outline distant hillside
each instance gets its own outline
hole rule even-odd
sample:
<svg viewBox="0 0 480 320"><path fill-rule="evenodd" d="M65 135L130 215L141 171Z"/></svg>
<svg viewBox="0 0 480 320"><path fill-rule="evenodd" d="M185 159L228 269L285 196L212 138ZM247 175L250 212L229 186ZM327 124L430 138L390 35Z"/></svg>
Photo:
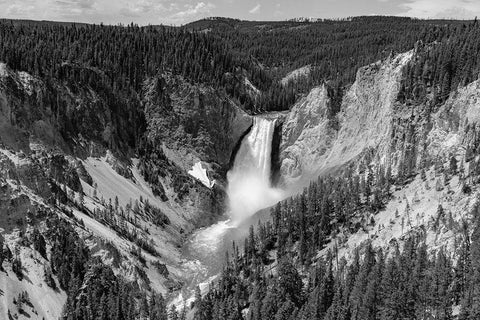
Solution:
<svg viewBox="0 0 480 320"><path fill-rule="evenodd" d="M460 25L468 24L468 21L443 20L423 20L404 17L364 16L333 20L297 21L293 20L285 21L248 21L226 18L210 18L192 22L183 27L188 30L212 33L227 41L232 49L241 54L250 55L267 67L286 68L285 73L299 67L310 64L319 65L330 62L336 63L346 57L355 62L355 67L348 65L335 66L335 71L346 72L340 67L351 67L353 73L347 77L350 81L354 81L354 73L359 67L382 57L382 54L389 54L390 49L401 52L412 48L415 41L423 39L427 33L440 29L446 29ZM328 75L336 75L332 70Z"/></svg>
<svg viewBox="0 0 480 320"><path fill-rule="evenodd" d="M246 60L251 60L265 70L273 79L280 80L292 71L307 66L312 66L308 77L299 77L288 83L283 83L284 91L297 93L306 93L315 86L329 81L329 93L336 104L340 101L344 90L353 83L357 71L360 67L388 57L389 55L410 50L419 41L426 43L439 42L467 26L471 22L448 20L422 20L403 17L366 16L337 20L294 21L244 21L226 18L210 18L191 23L183 27L189 30L205 33L222 39L228 46L233 55L242 57ZM278 109L275 99L260 103L267 110ZM269 89L272 93L266 95L275 95L279 90Z"/></svg>
<svg viewBox="0 0 480 320"><path fill-rule="evenodd" d="M50 26L54 25L61 26L85 26L89 24L85 23L78 22L58 21L39 20L11 19L0 19L1 24L2 23L6 23L17 26L21 25L30 26Z"/></svg>

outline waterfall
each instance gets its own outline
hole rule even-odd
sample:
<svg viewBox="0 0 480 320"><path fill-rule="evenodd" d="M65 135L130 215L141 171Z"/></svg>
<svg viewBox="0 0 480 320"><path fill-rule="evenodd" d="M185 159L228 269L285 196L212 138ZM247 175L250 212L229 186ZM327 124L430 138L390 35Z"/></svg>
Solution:
<svg viewBox="0 0 480 320"><path fill-rule="evenodd" d="M233 167L227 174L228 185L227 192L229 199L229 215L233 223L238 223L249 217L258 211L272 205L281 200L282 196L281 191L272 187L270 182L271 170L271 162L272 140L276 121L260 117L255 117L253 126L249 134L245 137L235 158Z"/></svg>
<svg viewBox="0 0 480 320"><path fill-rule="evenodd" d="M190 259L187 266L192 276L189 286L191 290L197 285L201 288L206 288L221 270L223 266L223 259L232 241L241 242L247 233L249 224L248 219L258 211L273 205L283 199L284 195L281 190L272 187L270 182L271 170L271 159L272 143L275 126L275 120L255 116L253 126L248 135L244 138L236 155L232 169L227 174L228 185L227 190L229 201L229 209L227 213L230 219L219 222L211 226L199 230L193 234L186 249L185 253ZM187 300L180 294L175 305L181 306L185 301L189 304L194 299L191 295Z"/></svg>

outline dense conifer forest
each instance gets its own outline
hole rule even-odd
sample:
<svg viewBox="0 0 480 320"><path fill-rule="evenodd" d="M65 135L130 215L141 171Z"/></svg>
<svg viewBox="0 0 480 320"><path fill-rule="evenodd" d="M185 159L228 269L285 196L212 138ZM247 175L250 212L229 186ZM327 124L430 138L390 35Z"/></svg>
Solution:
<svg viewBox="0 0 480 320"><path fill-rule="evenodd" d="M305 92L313 86L327 81L331 82L332 94L340 97L344 87L352 83L358 68L386 57L395 52L409 51L419 39L428 44L462 36L473 26L468 22L419 20L408 18L380 17L359 17L347 20L330 20L311 22L252 23L226 19L216 19L204 20L179 28L153 26L141 27L135 25L119 26L60 24L49 24L29 22L0 21L0 59L16 70L26 71L43 78L92 87L101 91L111 89L121 108L128 108L122 104L138 104L136 96L146 78L167 71L182 75L190 81L210 84L223 90L236 99L248 110L257 112L288 109L295 101L298 93ZM281 85L279 81L287 72L306 65L312 65L311 75L296 84ZM243 87L243 76L247 77L262 93L260 97L252 98ZM462 51L462 59L472 58L468 53L475 48L465 47ZM209 32L196 32L191 30L206 30Z"/></svg>
<svg viewBox="0 0 480 320"><path fill-rule="evenodd" d="M221 18L197 21L186 26L193 30L208 30L211 34L226 40L235 55L252 59L255 63L268 69L270 75L277 80L292 70L305 66L311 66L311 71L307 76L284 88L288 92L292 91L296 93L306 92L314 86L327 82L331 90L331 94L337 105L341 99L343 89L355 80L356 73L359 68L396 53L411 50L418 41L426 44L450 42L450 51L456 46L462 46L462 61L466 61L466 54L471 59L475 59L475 45L464 45L467 35L472 36L471 29L477 26L476 22L442 21L392 17L355 17L350 19L336 20L323 20L312 22L298 22L294 21L270 23L242 21ZM278 95L274 87L261 105L267 110L284 110L285 105L269 97ZM424 56L424 62L429 60L426 72L434 65L446 65L447 61L430 61L439 58L437 53ZM459 59L458 55L443 54L441 59ZM410 74L411 80L420 78L418 74ZM463 69L471 70L473 61Z"/></svg>
<svg viewBox="0 0 480 320"><path fill-rule="evenodd" d="M391 197L394 186L401 186L433 165L446 182L455 175L463 182L462 192L468 193L471 185L478 182L480 165L473 155L479 153L480 139L476 138L467 147L467 160L471 162L469 173L454 158L434 160L425 156L419 167L408 149L404 149L398 172L393 176L391 167L370 168L367 159L357 167L349 167L333 175L319 178L300 194L282 202L271 209L271 220L250 228L249 234L240 246L234 243L220 278L204 297L197 291L195 302L182 312L167 308L163 295L147 295L144 289L123 279L93 256L69 224L60 218L48 217L49 233L42 235L35 231L29 240L42 257L50 256L46 282L55 287L52 275L57 276L59 287L67 292L67 303L63 313L65 319L184 319L191 306L196 320L247 319L253 320L328 319L428 319L452 319L452 306L460 307L459 320L480 319L480 211L476 207L472 214L477 222L472 236L464 225L450 226L463 231L458 257L453 258L442 249L428 255L424 234L411 235L402 248L396 243L392 243L393 253L387 255L369 244L356 250L353 261L337 260L334 251L319 259L318 252L344 228L354 231L364 228ZM44 80L53 95L48 101L53 117L62 122L62 105L55 94L57 85L66 84L73 89L90 88L106 96L113 115L113 122L127 119L128 127L117 128L117 139L139 152L141 171L148 182L157 180L163 169L155 166L158 159L165 163L164 154L144 138L145 121L139 97L146 79L165 72L182 76L190 82L206 84L223 91L251 113L289 109L299 96L317 84L327 83L332 99L332 117L340 110L343 91L354 81L357 68L397 53L415 48L415 59L408 65L398 100L409 108L425 106L426 118L458 87L476 80L480 72L480 27L477 22L427 21L405 18L361 17L346 20L307 22L254 23L225 19L202 20L182 28L59 24L0 21L0 59L16 70L29 72ZM158 217L154 224L170 225L168 218L147 203L121 208L110 203L106 210L93 212L95 219L102 221L152 255L158 254L150 244L143 242L124 225L134 223L137 212ZM289 71L310 64L313 70L306 78L283 85L280 81ZM0 255L0 268L3 260L11 260L14 272L22 278L22 261L7 248ZM252 97L243 86L245 76L261 91L260 97ZM77 123L62 123L62 134L79 131ZM439 205L436 219L449 223L448 215ZM403 136L405 143L417 138L412 133ZM478 127L471 127L472 136L480 138ZM163 190L154 189L155 195L163 195ZM114 211L121 219L112 219ZM248 315L241 314L248 307Z"/></svg>

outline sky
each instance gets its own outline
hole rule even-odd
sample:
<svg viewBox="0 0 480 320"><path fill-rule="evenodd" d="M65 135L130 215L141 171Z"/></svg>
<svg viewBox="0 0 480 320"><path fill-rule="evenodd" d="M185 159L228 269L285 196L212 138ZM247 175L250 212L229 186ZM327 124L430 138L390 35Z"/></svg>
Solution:
<svg viewBox="0 0 480 320"><path fill-rule="evenodd" d="M407 16L423 18L442 18L471 19L480 15L480 0L0 0L0 18L44 20L67 21L114 24L135 22L140 25L156 24L175 25L180 25L206 17L216 16L229 17L250 20L282 20L301 17L322 18L337 18L364 15L390 15Z"/></svg>

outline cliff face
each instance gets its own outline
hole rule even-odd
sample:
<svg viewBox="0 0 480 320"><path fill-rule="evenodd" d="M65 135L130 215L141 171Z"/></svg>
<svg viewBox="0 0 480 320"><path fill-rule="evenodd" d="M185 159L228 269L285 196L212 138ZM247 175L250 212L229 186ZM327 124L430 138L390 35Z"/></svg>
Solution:
<svg viewBox="0 0 480 320"><path fill-rule="evenodd" d="M202 161L208 163L215 179L221 179L228 167L235 146L252 124L252 117L248 115L224 94L208 86L190 84L180 77L166 74L147 81L145 85L145 112L148 125L148 135L151 140L161 142L164 151L168 158L185 171L191 170L195 163Z"/></svg>
<svg viewBox="0 0 480 320"><path fill-rule="evenodd" d="M335 117L329 117L328 107L330 100L325 87L314 88L307 96L302 99L293 107L284 124L283 135L281 146L281 171L282 179L286 185L298 183L303 184L313 176L327 172L344 164L357 157L365 151L371 148L379 148L380 153L386 156L390 146L390 137L392 130L392 119L396 117L395 105L402 77L402 69L411 59L413 52L409 52L389 59L383 63L379 62L362 68L358 71L356 80L346 93L343 99L341 110Z"/></svg>
<svg viewBox="0 0 480 320"><path fill-rule="evenodd" d="M451 93L447 101L432 111L430 101L414 104L401 103L397 98L402 84L404 65L416 62L412 51L360 69L355 82L348 90L343 98L341 111L333 119L328 112L329 99L324 87L314 89L295 105L285 120L281 145L281 179L286 186L304 185L317 176L350 166L353 174L359 175L360 181L366 180L366 171L377 172L381 167L390 169L396 183L391 196L380 211L368 217L357 217L363 227L355 232L342 227L337 235L318 256L326 255L329 250L338 252L339 256L351 261L355 250L370 242L376 247L384 248L387 254L403 243L409 234L420 235L426 242L429 250L445 249L454 257L462 238L462 225L473 225L472 218L478 204L479 190L474 180L479 168L480 80L476 81Z"/></svg>
<svg viewBox="0 0 480 320"><path fill-rule="evenodd" d="M145 139L150 146L151 151L140 160L140 167L147 179L159 192L162 197L173 199L184 210L184 217L198 227L208 225L225 212L224 202L225 198L224 188L226 174L235 151L235 147L252 125L252 119L222 92L217 91L210 86L189 83L181 77L166 73L147 80L144 85L143 105L146 121Z"/></svg>
<svg viewBox="0 0 480 320"><path fill-rule="evenodd" d="M473 147L478 139L475 130L480 123L480 81L477 80L453 93L443 106L440 108L433 118L433 125L428 137L428 153L435 154L446 156L460 152L464 154L466 149ZM468 155L469 160L473 159L474 155Z"/></svg>
<svg viewBox="0 0 480 320"><path fill-rule="evenodd" d="M325 87L319 87L313 89L308 95L295 104L284 120L282 131L282 137L280 145L280 182L289 185L315 172L319 163L324 162L328 156L329 151L336 136L336 132L333 128L331 121L328 117L328 109L329 99Z"/></svg>
<svg viewBox="0 0 480 320"><path fill-rule="evenodd" d="M478 181L475 177L478 173L479 161L478 152L479 140L478 136L480 120L480 81L478 80L451 94L448 100L431 115L431 119L424 119L421 113L410 112L402 118L398 116L394 119L390 136L390 146L392 165L397 164L396 170L399 174L405 164L405 149L412 151L414 165L417 169L406 184L393 190L391 199L379 213L372 217L374 223L353 234L343 229L335 244L333 240L319 255L326 255L328 250L338 250L338 255L349 260L353 257L355 248L362 248L369 240L376 247L383 247L386 253L391 252L410 235L416 235L424 239L429 251L444 249L454 258L458 254L460 245L464 238L464 231L472 232L471 228L475 223L474 217L478 209L478 198L480 193ZM421 110L426 106L420 105L416 109ZM400 136L412 136L400 140Z"/></svg>

